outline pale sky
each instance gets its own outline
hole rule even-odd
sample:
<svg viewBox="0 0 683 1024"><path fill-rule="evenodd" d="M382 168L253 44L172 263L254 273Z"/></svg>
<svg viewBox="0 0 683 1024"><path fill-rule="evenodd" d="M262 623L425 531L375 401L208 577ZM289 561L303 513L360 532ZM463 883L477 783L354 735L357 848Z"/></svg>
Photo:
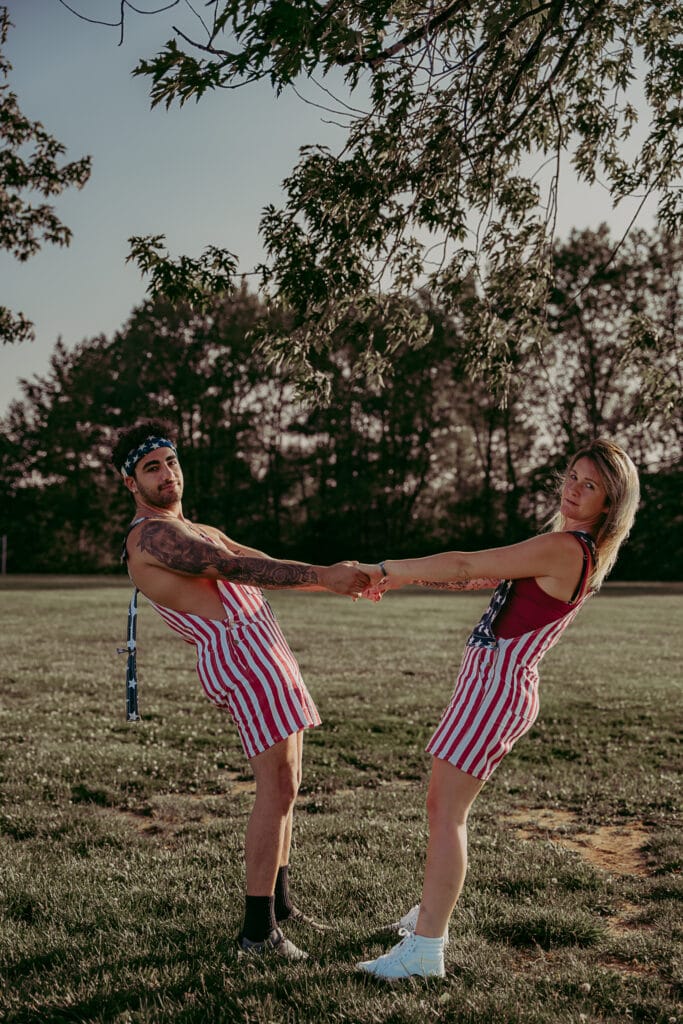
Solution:
<svg viewBox="0 0 683 1024"><path fill-rule="evenodd" d="M55 0L1 0L12 20L6 53L13 66L9 82L25 115L40 122L67 147L67 159L93 156L92 178L81 192L71 188L54 202L59 216L74 231L70 248L49 247L23 265L0 252L0 303L29 317L35 324L36 342L0 347L0 415L4 414L10 401L21 396L17 378L46 373L55 342L60 336L67 346L100 334L113 335L145 295L145 285L134 265L125 263L130 235L165 233L171 253L198 256L207 244L226 247L240 258L240 271L249 271L262 256L258 233L260 210L268 203L281 203L281 182L295 165L301 145L323 143L338 149L343 136L323 112L302 102L292 91L278 98L267 83L211 94L180 108L150 110L146 80L129 74L141 56L152 56L171 35L170 25L177 24L198 39L201 31L185 2L171 11L148 18L129 11L123 46L118 47L118 30L84 23ZM567 169L562 190L558 222L558 234L564 238L572 227L595 227L605 219L617 233L629 222L636 204L611 212L604 190L579 187ZM119 0L68 0L70 6L91 16L115 22L120 8ZM652 203L642 211L639 226L652 228ZM163 6L163 0L137 0L136 7L150 9ZM324 100L311 84L302 87L310 99Z"/></svg>

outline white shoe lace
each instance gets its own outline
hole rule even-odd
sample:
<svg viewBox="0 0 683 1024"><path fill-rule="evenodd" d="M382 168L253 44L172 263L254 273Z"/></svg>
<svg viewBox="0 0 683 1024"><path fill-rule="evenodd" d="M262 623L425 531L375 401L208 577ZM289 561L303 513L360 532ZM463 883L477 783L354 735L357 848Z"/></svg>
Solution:
<svg viewBox="0 0 683 1024"><path fill-rule="evenodd" d="M396 931L399 937L403 938L409 935L414 934L420 909L419 904L410 909L404 916L400 918L397 924ZM447 924L444 935L444 942L447 946L449 939L449 929Z"/></svg>

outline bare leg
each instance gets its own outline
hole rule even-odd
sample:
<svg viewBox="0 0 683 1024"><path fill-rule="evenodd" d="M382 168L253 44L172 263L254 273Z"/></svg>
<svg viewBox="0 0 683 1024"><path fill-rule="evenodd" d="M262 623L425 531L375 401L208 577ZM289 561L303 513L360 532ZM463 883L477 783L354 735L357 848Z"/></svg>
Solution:
<svg viewBox="0 0 683 1024"><path fill-rule="evenodd" d="M278 869L283 862L283 856L288 856L291 839L291 821L293 805L296 798L300 775L300 743L295 733L250 761L256 781L256 795L245 838L246 890L249 896L272 896Z"/></svg>
<svg viewBox="0 0 683 1024"><path fill-rule="evenodd" d="M427 802L430 830L422 898L414 933L410 931L388 952L375 959L358 963L357 969L385 980L412 977L441 977L445 976L444 953L444 936L450 915L462 889L467 868L467 842L466 823L469 810L483 783L455 768L447 762L434 758Z"/></svg>
<svg viewBox="0 0 683 1024"><path fill-rule="evenodd" d="M433 758L432 772L427 800L430 833L428 845L422 899L415 933L427 937L439 937L443 935L454 907L463 887L467 866L467 819L469 811L483 785L482 781L461 771L444 760Z"/></svg>
<svg viewBox="0 0 683 1024"><path fill-rule="evenodd" d="M286 821L279 867L289 865L289 859L292 839L293 817L294 805L293 803ZM296 734L297 754L297 764L296 785L297 793L301 783L302 773L303 739L303 730Z"/></svg>

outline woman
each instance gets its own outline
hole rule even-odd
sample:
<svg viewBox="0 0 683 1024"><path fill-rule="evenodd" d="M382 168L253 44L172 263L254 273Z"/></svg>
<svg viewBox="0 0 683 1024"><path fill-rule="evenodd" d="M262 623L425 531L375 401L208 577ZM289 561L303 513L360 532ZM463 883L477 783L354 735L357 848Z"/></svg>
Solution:
<svg viewBox="0 0 683 1024"><path fill-rule="evenodd" d="M598 439L575 454L562 481L559 507L547 532L519 544L474 552L447 552L423 558L384 561L373 573L363 566L376 584L363 595L377 600L384 591L410 584L442 589L465 590L496 586L490 605L468 639L453 697L428 745L433 761L427 804L430 832L421 902L396 923L406 936L384 956L356 965L360 970L379 977L444 976L444 938L450 916L461 892L467 867L467 815L481 788L513 744L530 729L538 713L538 662L572 621L586 597L599 589L632 525L639 500L638 476L634 465L623 450L609 441Z"/></svg>

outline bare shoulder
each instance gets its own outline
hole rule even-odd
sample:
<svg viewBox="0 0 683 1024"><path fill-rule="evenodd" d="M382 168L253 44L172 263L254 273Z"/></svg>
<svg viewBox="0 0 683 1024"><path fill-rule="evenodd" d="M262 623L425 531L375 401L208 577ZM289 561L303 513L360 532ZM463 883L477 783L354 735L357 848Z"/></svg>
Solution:
<svg viewBox="0 0 683 1024"><path fill-rule="evenodd" d="M530 549L533 548L534 553L555 563L570 568L582 561L582 549L578 539L568 532L559 531L540 534L522 543L529 545Z"/></svg>
<svg viewBox="0 0 683 1024"><path fill-rule="evenodd" d="M511 547L543 555L557 556L562 555L570 557L574 554L580 555L581 547L577 539L568 532L549 532L536 535Z"/></svg>
<svg viewBox="0 0 683 1024"><path fill-rule="evenodd" d="M134 541L134 554L137 567L144 565L167 569L177 573L193 575L218 575L218 563L228 561L228 555L220 544L193 524L174 518L148 519L141 524Z"/></svg>
<svg viewBox="0 0 683 1024"><path fill-rule="evenodd" d="M188 528L182 520L174 518L161 518L147 517L132 528L129 535L137 541L142 537L159 536L167 535L172 537L186 534L189 532Z"/></svg>
<svg viewBox="0 0 683 1024"><path fill-rule="evenodd" d="M581 559L583 555L583 547L579 539L569 531L551 533L544 535L552 539L556 550L564 552L568 558L575 559Z"/></svg>
<svg viewBox="0 0 683 1024"><path fill-rule="evenodd" d="M133 528L129 536L129 553L132 557L151 556L153 560L165 561L163 555L192 540L193 535L187 525L177 518L147 518Z"/></svg>
<svg viewBox="0 0 683 1024"><path fill-rule="evenodd" d="M576 551L582 549L576 537L564 530L558 530L550 534L539 534L535 537L529 538L529 544L544 545L547 551Z"/></svg>
<svg viewBox="0 0 683 1024"><path fill-rule="evenodd" d="M520 542L520 544L530 547L547 550L555 549L565 546L567 542L572 543L572 540L569 534L561 532L544 532L535 535L525 540Z"/></svg>
<svg viewBox="0 0 683 1024"><path fill-rule="evenodd" d="M559 532L546 535L552 543L552 552L548 546L548 571L537 574L537 581L543 590L551 596L563 601L569 601L581 576L584 555L584 551L579 539L568 532Z"/></svg>
<svg viewBox="0 0 683 1024"><path fill-rule="evenodd" d="M129 551L131 554L137 549L139 551L141 538L157 535L164 532L173 534L182 525L179 520L163 518L148 517L146 516L138 522L131 526L127 535L127 543Z"/></svg>

